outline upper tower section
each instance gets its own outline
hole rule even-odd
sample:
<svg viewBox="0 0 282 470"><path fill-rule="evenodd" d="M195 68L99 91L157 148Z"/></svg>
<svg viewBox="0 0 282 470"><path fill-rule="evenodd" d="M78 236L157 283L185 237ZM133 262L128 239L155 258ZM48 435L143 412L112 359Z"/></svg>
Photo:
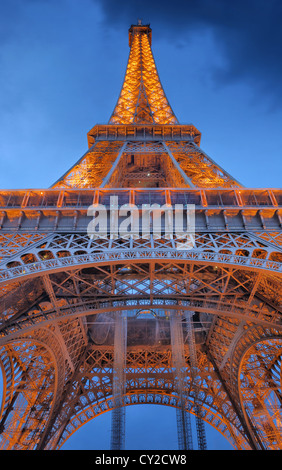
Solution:
<svg viewBox="0 0 282 470"><path fill-rule="evenodd" d="M96 125L87 134L89 149L52 187L77 188L193 188L221 188L242 186L236 180L218 165L200 149L201 133L192 125L179 124L167 100L158 75L151 48L151 29L149 25L144 25L140 23L129 28L129 40L130 52L124 82L116 106L108 124Z"/></svg>
<svg viewBox="0 0 282 470"><path fill-rule="evenodd" d="M151 48L152 31L149 25L142 25L140 19L137 25L132 25L129 29L129 42L130 52L123 84L116 106L109 121L109 124L179 124L165 95L157 70Z"/></svg>

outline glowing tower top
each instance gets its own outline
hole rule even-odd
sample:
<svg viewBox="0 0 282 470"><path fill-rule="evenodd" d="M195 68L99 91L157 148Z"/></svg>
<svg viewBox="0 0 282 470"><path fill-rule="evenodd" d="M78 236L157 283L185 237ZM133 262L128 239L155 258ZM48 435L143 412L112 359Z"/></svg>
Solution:
<svg viewBox="0 0 282 470"><path fill-rule="evenodd" d="M152 31L149 25L142 25L140 19L137 25L132 25L129 29L129 42L130 52L125 76L122 88L115 108L109 121L109 124L178 124L177 119L165 95L157 70L151 48L151 43Z"/></svg>

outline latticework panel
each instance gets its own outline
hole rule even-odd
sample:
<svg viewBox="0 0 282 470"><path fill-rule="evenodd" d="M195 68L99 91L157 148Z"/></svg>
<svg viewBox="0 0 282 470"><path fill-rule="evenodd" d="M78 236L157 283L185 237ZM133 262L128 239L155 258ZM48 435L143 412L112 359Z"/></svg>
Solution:
<svg viewBox="0 0 282 470"><path fill-rule="evenodd" d="M274 243L272 239L272 233L257 232L253 234L249 232L242 233L234 232L196 232L193 237L193 249L181 252L181 249L175 250L182 239L175 237L164 237L156 238L152 236L140 238L130 236L122 238L92 238L85 234L75 233L53 233L42 242L32 245L19 253L10 254L9 261L4 259L0 265L3 282L4 278L4 270L9 268L11 273L16 272L16 267L25 266L35 266L38 262L46 260L67 258L77 255L85 255L93 253L125 252L129 250L135 259L135 252L148 255L148 250L155 250L156 255L162 256L167 251L177 258L178 251L184 259L189 259L190 252L195 254L195 259L200 259L200 255L206 253L206 259L213 260L213 254L222 255L221 257L215 257L215 261L228 263L228 259L232 263L240 265L248 264L248 260L252 259L257 266L270 267L275 271L275 266L280 267L282 250L278 242Z"/></svg>
<svg viewBox="0 0 282 470"><path fill-rule="evenodd" d="M112 385L113 348L94 347L90 349L86 359L76 378L75 384L69 392L68 403L65 403L65 412L58 419L50 436L50 448L56 442L60 447L65 440L84 424L96 416L113 408ZM166 348L166 351L155 346L151 346L150 349L141 348L128 351L127 356L126 379L126 393L123 398L124 405L148 403L179 407L179 398L177 394L172 362L171 350ZM221 432L236 448L249 448L248 444L242 435L242 428L219 380L214 376L212 367L203 352L198 351L201 370L201 388L200 395L205 420ZM192 396L186 401L186 410L194 413ZM189 367L187 371L187 392L189 397L190 378ZM189 362L189 355L186 348L186 361Z"/></svg>
<svg viewBox="0 0 282 470"><path fill-rule="evenodd" d="M216 188L235 187L239 187L242 185L232 177L208 156L193 142L178 142L172 141L166 144L179 164L182 169L192 181L193 185L200 188Z"/></svg>
<svg viewBox="0 0 282 470"><path fill-rule="evenodd" d="M94 145L79 162L75 165L52 186L55 188L95 188L101 185L104 178L110 170L124 142L115 141L113 142L101 141L103 142L96 142Z"/></svg>
<svg viewBox="0 0 282 470"><path fill-rule="evenodd" d="M1 351L1 360L2 368L8 375L4 374L4 407L2 411L1 421L2 431L0 438L0 445L2 449L35 449L50 416L52 410L61 393L65 377L64 358L56 338L49 331L44 329L30 336L26 335L10 341ZM7 353L11 364L7 370Z"/></svg>
<svg viewBox="0 0 282 470"><path fill-rule="evenodd" d="M69 380L84 350L87 342L85 328L79 318L66 322L62 322L24 334L18 334L8 340L1 350L0 362L4 378L3 401L1 419L2 432L0 439L1 449L38 449L44 441L49 428L58 411L58 407L61 401L66 381Z"/></svg>
<svg viewBox="0 0 282 470"><path fill-rule="evenodd" d="M274 450L282 447L282 440L281 436L282 424L282 416L281 407L282 403L281 384L281 368L282 338L271 338L262 341L260 339L248 349L244 355L240 372L240 379L239 386L241 403L247 417L266 448Z"/></svg>
<svg viewBox="0 0 282 470"><path fill-rule="evenodd" d="M147 28L144 29L135 27L124 81L118 101L113 113L109 121L110 124L150 123L169 124L177 124L177 120L169 104L162 87L158 74L152 52L148 35Z"/></svg>
<svg viewBox="0 0 282 470"><path fill-rule="evenodd" d="M5 259L9 259L13 255L31 246L45 238L47 234L41 233L20 233L14 232L16 233L1 233L0 238L0 262Z"/></svg>

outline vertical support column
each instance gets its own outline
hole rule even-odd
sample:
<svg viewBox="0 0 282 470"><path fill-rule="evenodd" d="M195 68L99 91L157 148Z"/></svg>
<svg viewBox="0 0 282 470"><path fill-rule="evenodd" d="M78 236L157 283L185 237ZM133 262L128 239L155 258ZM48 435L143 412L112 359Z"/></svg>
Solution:
<svg viewBox="0 0 282 470"><path fill-rule="evenodd" d="M111 450L120 450L124 449L125 443L125 409L123 401L123 397L125 393L125 374L126 362L127 340L127 319L126 314L122 312L118 312L116 318L115 326L114 345L113 379L113 398L114 408L112 412L111 446Z"/></svg>
<svg viewBox="0 0 282 470"><path fill-rule="evenodd" d="M180 450L193 450L193 440L190 413L186 411L185 382L185 372L186 368L184 352L184 344L182 326L180 321L181 317L180 315L173 311L170 314L170 326L171 338L172 360L175 371L175 377L178 395L180 402L180 406L176 409L177 417L178 445Z"/></svg>
<svg viewBox="0 0 282 470"><path fill-rule="evenodd" d="M198 450L206 450L207 448L205 428L204 422L202 418L202 410L201 406L199 402L199 389L200 385L199 383L198 368L196 348L194 328L192 318L193 312L188 312L188 310L185 314L187 325L187 336L189 348L190 360L191 371L192 385L192 389L194 392L194 402L196 418L196 424L198 443Z"/></svg>

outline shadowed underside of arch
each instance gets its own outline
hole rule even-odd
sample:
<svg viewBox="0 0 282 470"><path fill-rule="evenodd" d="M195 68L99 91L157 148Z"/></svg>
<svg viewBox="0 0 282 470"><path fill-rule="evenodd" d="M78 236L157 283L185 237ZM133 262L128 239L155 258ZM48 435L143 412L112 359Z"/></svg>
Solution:
<svg viewBox="0 0 282 470"><path fill-rule="evenodd" d="M116 314L124 311L128 320L127 392L124 398L124 405L152 401L177 407L177 392L173 385L172 366L161 347L170 347L170 325L168 319L173 310L180 316L185 312L192 312L198 358L202 375L201 402L205 420L221 432L235 448L247 448L252 445L246 437L246 429L253 429L248 416L238 418L237 410L241 399L236 385L238 381L238 369L245 367L239 352L249 347L267 332L274 331L275 338L281 334L281 313L271 294L276 282L280 282L277 276L259 269L254 279L253 268L233 264L194 260L154 259L152 265L148 258L144 259L119 260L113 263L97 262L71 266L67 257L62 257L67 264L59 270L41 270L39 276L24 280L17 278L16 282L2 283L3 291L2 311L7 313L1 329L1 342L2 346L24 334L29 335L51 329L64 351L68 344L68 372L73 379L69 382L75 386L67 392L73 401L59 404L57 415L49 416L46 422L46 435L34 440L39 446L42 439L49 448L58 446L83 423L106 410L112 409L112 367L114 326ZM149 355L151 359L151 383L140 361L148 360ZM186 407L193 413L193 395L188 395ZM12 388L6 390L7 404L13 395ZM169 382L162 377L164 372L171 374ZM190 376L188 371L186 379L188 389ZM145 313L153 315L150 319L143 317ZM266 438L272 447L274 441ZM186 358L189 365L189 350ZM249 394L247 385L244 394ZM91 384L88 389L83 383ZM247 340L242 341L243 334Z"/></svg>
<svg viewBox="0 0 282 470"><path fill-rule="evenodd" d="M282 327L281 318L281 309L274 295L280 284L280 278L275 271L265 269L265 259L243 257L207 252L195 252L191 250L183 253L176 251L174 256L166 252L162 254L151 251L140 258L140 253L130 252L87 254L59 257L53 252L52 258L38 262L40 269L34 269L35 262L7 269L9 275L2 278L10 280L0 284L2 291L0 313L5 313L0 334L0 341L5 342L8 334L16 334L24 328L30 331L45 324L51 324L61 318L81 317L109 311L115 312L122 309L126 311L148 308L163 311L170 309L193 311L203 314L229 317L237 321L244 321L267 326L276 326L280 331ZM276 266L281 265L275 261Z"/></svg>

